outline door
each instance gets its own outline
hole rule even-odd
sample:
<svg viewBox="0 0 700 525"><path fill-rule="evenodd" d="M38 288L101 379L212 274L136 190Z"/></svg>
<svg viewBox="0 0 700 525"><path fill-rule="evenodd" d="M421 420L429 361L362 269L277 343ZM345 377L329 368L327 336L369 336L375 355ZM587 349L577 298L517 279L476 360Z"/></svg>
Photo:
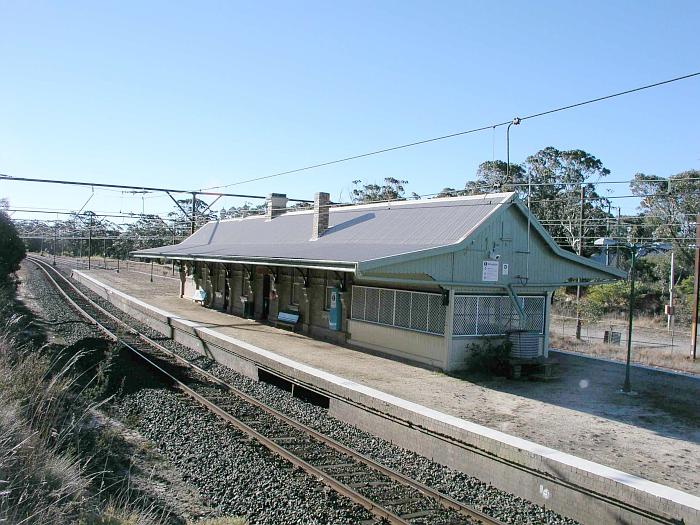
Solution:
<svg viewBox="0 0 700 525"><path fill-rule="evenodd" d="M263 277L263 297L262 320L268 320L270 301L270 288L271 290L270 281L270 275L266 273Z"/></svg>
<svg viewBox="0 0 700 525"><path fill-rule="evenodd" d="M230 296L230 289L229 280L228 278L224 278L224 288L223 305L222 309L224 312L228 312L229 308Z"/></svg>

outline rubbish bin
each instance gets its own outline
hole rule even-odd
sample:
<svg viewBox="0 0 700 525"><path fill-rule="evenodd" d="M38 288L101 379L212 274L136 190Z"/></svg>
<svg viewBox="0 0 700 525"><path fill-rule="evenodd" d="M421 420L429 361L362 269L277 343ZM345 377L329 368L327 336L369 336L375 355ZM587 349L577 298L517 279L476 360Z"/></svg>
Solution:
<svg viewBox="0 0 700 525"><path fill-rule="evenodd" d="M254 302L250 301L245 301L244 304L244 317L246 318L253 319L254 317Z"/></svg>

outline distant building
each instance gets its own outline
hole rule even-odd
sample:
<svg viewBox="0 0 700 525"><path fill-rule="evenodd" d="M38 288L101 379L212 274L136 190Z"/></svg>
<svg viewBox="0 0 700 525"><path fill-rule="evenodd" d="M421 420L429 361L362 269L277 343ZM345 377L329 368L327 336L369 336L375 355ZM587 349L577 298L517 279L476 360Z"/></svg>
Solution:
<svg viewBox="0 0 700 525"><path fill-rule="evenodd" d="M518 328L539 334L539 354L547 354L550 298L554 289L581 280L583 285L620 279L626 273L562 250L513 193L392 202L338 207L330 206L328 194L318 193L313 211L286 211L286 196L270 194L266 215L210 222L180 244L134 252L137 257L180 261L181 296L190 299L199 286L207 292L206 306L233 314L268 321L298 316L300 331L311 336L360 347L446 370L463 368L471 346Z"/></svg>

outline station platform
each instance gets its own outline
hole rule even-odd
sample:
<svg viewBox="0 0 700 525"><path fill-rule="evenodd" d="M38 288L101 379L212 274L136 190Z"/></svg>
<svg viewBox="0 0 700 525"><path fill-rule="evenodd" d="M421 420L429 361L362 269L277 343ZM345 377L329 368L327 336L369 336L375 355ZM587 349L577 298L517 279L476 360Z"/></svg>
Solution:
<svg viewBox="0 0 700 525"><path fill-rule="evenodd" d="M178 296L179 280L156 276L153 282L143 273L97 269L74 271L74 278L93 287L114 290L171 317L236 342L239 347L262 349L266 360L277 358L285 367L296 366L300 373L332 378L335 385L377 397L387 406L392 404L435 421L437 426L457 426L511 450L508 461L514 462L518 452L530 459L540 456L583 472L582 478L599 476L602 483L619 484L643 492L634 499L661 498L665 510L673 514L676 505L687 507L690 516L700 519L700 474L696 464L700 454L700 382L697 378L639 367L634 368L632 378L636 396L621 395L618 391L624 378L624 367L619 364L565 353L558 354L562 380L546 383L448 375L354 349L312 339L305 336L208 309ZM556 509L546 501L549 490L540 485L539 490L545 501L534 501Z"/></svg>

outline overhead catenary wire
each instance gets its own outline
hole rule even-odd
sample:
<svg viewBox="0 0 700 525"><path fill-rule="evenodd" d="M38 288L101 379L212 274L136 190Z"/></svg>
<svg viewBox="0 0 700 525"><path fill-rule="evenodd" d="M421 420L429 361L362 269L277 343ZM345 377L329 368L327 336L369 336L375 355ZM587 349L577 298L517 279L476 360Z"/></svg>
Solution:
<svg viewBox="0 0 700 525"><path fill-rule="evenodd" d="M408 143L379 149L365 153L349 156L334 160L314 164L294 169L287 170L271 174L247 179L227 184L202 188L197 191L205 191L224 188L301 172L368 157L417 146L471 134L511 124L512 118L508 120L474 128ZM520 121L533 119L603 101L657 87L700 76L700 71L665 80L606 95L520 117Z"/></svg>
<svg viewBox="0 0 700 525"><path fill-rule="evenodd" d="M214 192L208 192L204 190L188 190L165 188L99 183L80 181L72 181L53 179L45 179L25 177L17 177L6 174L0 174L0 180L22 182L48 183L53 184L90 187L94 188L113 189L127 189L140 190L132 193L157 192L179 194L194 194L207 196L228 197L259 199L266 199L266 196L256 195L237 194ZM288 201L307 203L312 201L305 199L288 198Z"/></svg>
<svg viewBox="0 0 700 525"><path fill-rule="evenodd" d="M109 211L91 212L80 214L66 209L42 208L36 208L13 206L8 211L51 214L56 213L67 215L91 215L109 217L146 218L160 216L156 214L147 214L131 212L118 213ZM407 202L415 201L418 206L424 207L426 200L439 195L444 192L415 195L421 199L408 198L376 199L360 202L336 203L331 206L337 212L342 211L342 208L373 204L390 204L404 203L394 209L413 209ZM478 206L483 205L483 200L489 200L488 194L483 195L473 195L474 199L458 203L441 204L436 200L431 207L458 206ZM619 198L639 198L658 197L664 194L645 194L597 197L593 200L601 200ZM558 202L571 203L575 201L572 194L572 198L558 197L545 199L531 200L530 203L554 203ZM290 212L308 210L312 209L311 205L297 209L285 207L278 207L272 208L273 212L284 210ZM268 207L262 206L258 208L252 208L247 211L249 216L266 213ZM172 218L167 216L166 221L179 220L190 223L190 219L180 217ZM691 196L700 195L700 191L696 192L685 192L683 196ZM630 216L639 219L653 216L644 214L637 216ZM673 214L680 215L694 216L696 214L679 212ZM590 220L607 220L611 218L593 218ZM200 217L200 220L206 220L208 217Z"/></svg>

